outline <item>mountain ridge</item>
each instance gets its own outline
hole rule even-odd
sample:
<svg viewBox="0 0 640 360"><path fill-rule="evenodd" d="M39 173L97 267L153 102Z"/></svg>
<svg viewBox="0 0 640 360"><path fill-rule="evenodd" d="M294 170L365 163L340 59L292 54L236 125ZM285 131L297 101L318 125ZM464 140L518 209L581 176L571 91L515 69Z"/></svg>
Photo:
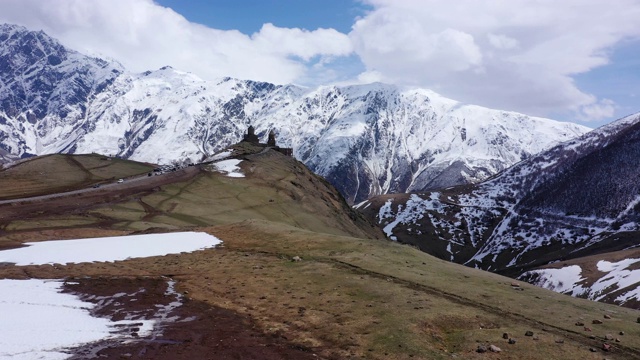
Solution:
<svg viewBox="0 0 640 360"><path fill-rule="evenodd" d="M126 72L121 65L81 55L65 48L50 37L45 41L26 40L47 36L20 27L3 25L0 64L11 63L17 54L27 58L31 68L17 67L14 73L26 81L10 87L3 84L0 95L0 129L5 135L0 138L0 156L13 159L31 155L60 152L71 153L95 152L154 163L196 162L240 140L246 128L252 124L261 137L276 128L279 145L293 148L295 157L326 178L353 204L378 194L424 190L481 181L494 174L557 143L584 133L590 129L578 125L463 104L425 89L406 88L378 83L364 85L322 86L314 89L224 78L214 81L205 81L193 75L168 67L136 74ZM17 107L10 101L25 88L45 106L24 101ZM40 81L29 74L46 74L67 81L56 86L41 86ZM29 51L43 43L49 44L45 51ZM52 56L57 56L63 62L45 63ZM39 111L36 117L30 116L34 107Z"/></svg>

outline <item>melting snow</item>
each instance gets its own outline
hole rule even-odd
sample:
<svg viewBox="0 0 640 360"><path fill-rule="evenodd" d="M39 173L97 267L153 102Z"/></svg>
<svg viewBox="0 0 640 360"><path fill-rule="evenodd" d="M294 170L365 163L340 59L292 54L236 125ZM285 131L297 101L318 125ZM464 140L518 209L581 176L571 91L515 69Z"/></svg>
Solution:
<svg viewBox="0 0 640 360"><path fill-rule="evenodd" d="M48 241L25 243L26 247L8 250L0 251L0 262L13 263L17 265L37 265L58 263L62 264L87 262L124 260L130 258L157 256L199 250L213 247L221 243L219 239L209 234L197 232L178 232L174 233L152 234L69 240Z"/></svg>
<svg viewBox="0 0 640 360"><path fill-rule="evenodd" d="M125 320L114 322L107 319L92 317L88 311L96 305L82 301L73 295L60 292L63 283L59 281L51 281L35 279L25 280L6 280L0 280L0 313L2 313L2 326L0 326L0 359L25 360L35 359L52 360L65 359L71 356L63 351L65 349L100 340L117 338L125 340L133 339L132 335L116 331L121 326L141 323L139 336L147 336L153 328L154 320Z"/></svg>
<svg viewBox="0 0 640 360"><path fill-rule="evenodd" d="M524 273L520 278L524 278L532 274L539 274L539 279L535 281L535 285L559 292L575 296L584 295L589 299L598 301L603 299L610 294L620 292L614 301L618 304L623 304L631 299L640 300L640 269L636 270L628 270L627 268L637 263L640 259L626 259L616 262L611 262L602 260L597 263L598 271L605 273L589 286L579 283L586 279L580 277L581 269L577 264L559 269L546 269L534 270Z"/></svg>
<svg viewBox="0 0 640 360"><path fill-rule="evenodd" d="M168 315L172 310L181 305L180 300L181 296L174 291L174 282L169 282L166 295L175 295L178 300L158 309L155 320L128 319L114 322L107 319L91 317L89 310L98 305L83 301L73 295L60 292L63 284L60 280L0 280L0 311L2 315L0 325L0 359L24 360L31 359L56 360L71 357L64 350L95 341L117 338L125 341L135 339L129 334L117 330L123 326L142 323L138 332L139 336L144 337L154 333L155 323L176 320ZM0 262L9 262L18 265L57 263L73 263L99 261L115 261L135 257L145 257L192 251L210 248L222 242L218 238L205 233L187 232L154 234L27 243L27 247L9 250L0 251ZM119 293L104 301L112 301L127 294Z"/></svg>
<svg viewBox="0 0 640 360"><path fill-rule="evenodd" d="M582 270L580 266L576 265L569 266L559 269L552 269L534 270L527 273L536 273L540 275L539 280L535 282L535 285L551 290L562 293L572 291L576 288L576 284L585 279L581 275Z"/></svg>
<svg viewBox="0 0 640 360"><path fill-rule="evenodd" d="M226 173L227 176L232 177L245 177L241 170L238 166L242 160L238 159L228 159L230 160L225 160L217 162L213 164L217 171L221 172Z"/></svg>

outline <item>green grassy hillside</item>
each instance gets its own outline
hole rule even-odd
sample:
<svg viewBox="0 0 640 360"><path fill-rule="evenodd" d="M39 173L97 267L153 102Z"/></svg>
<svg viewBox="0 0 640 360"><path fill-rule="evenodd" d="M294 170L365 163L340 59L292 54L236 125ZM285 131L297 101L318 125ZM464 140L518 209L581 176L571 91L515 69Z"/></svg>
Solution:
<svg viewBox="0 0 640 360"><path fill-rule="evenodd" d="M0 266L0 278L69 278L73 277L110 278L170 277L176 280L180 291L204 309L221 308L233 311L261 332L325 359L600 359L623 359L640 358L640 326L637 311L565 296L524 284L515 284L508 278L440 260L409 246L384 240L378 230L351 209L331 186L293 159L272 151L244 146L236 149L245 178L231 178L209 166L190 168L191 173L143 190L112 190L105 201L67 211L48 212L19 219L1 220L0 246L13 246L25 241L162 231L193 230L209 232L225 241L220 248L192 253L106 263L22 267ZM621 341L613 343L613 351L605 354L600 350L606 334L615 334ZM501 353L477 353L478 347L490 344L500 347ZM517 341L513 345L503 338L504 333ZM587 323L591 331L587 331L576 322ZM177 355L183 345L175 344ZM213 343L201 342L204 349ZM597 318L602 324L590 325ZM95 196L108 196L98 191ZM534 336L524 336L530 330Z"/></svg>

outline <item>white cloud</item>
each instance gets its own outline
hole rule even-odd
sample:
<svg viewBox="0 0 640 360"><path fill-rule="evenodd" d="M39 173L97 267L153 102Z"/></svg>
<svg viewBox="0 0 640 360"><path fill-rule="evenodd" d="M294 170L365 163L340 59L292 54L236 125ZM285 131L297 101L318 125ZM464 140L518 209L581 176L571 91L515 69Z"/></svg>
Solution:
<svg viewBox="0 0 640 360"><path fill-rule="evenodd" d="M594 102L588 105L580 107L578 111L578 119L589 122L590 121L596 121L605 118L609 118L613 116L616 108L615 104L612 100L608 99L602 99L602 100Z"/></svg>
<svg viewBox="0 0 640 360"><path fill-rule="evenodd" d="M636 23L640 15L640 2L635 0L616 0L604 2L597 0L495 0L487 1L465 0L364 0L374 9L356 22L350 35L356 52L365 64L367 74L376 74L376 78L384 81L428 87L457 100L543 116L573 110L577 120L597 120L613 116L615 107L611 100L602 100L579 89L571 77L608 64L613 47L624 40L640 37L640 28Z"/></svg>
<svg viewBox="0 0 640 360"><path fill-rule="evenodd" d="M503 50L514 49L519 45L517 40L504 35L499 34L495 34L489 33L487 36L490 44L497 49Z"/></svg>
<svg viewBox="0 0 640 360"><path fill-rule="evenodd" d="M463 102L543 116L571 111L577 120L588 121L611 117L619 107L610 100L601 99L580 89L574 80L575 76L608 64L614 47L623 41L640 38L640 28L635 24L640 15L640 0L535 0L361 0L373 9L355 22L348 36L333 29L311 29L281 28L266 22L255 34L218 30L190 22L180 15L149 0L0 0L0 22L18 23L34 30L42 29L71 48L115 58L132 71L152 70L167 65L210 79L225 76L281 83L319 84L345 80L350 77L359 82L377 81L426 87ZM358 76L361 67L352 65L360 59L366 69Z"/></svg>
<svg viewBox="0 0 640 360"><path fill-rule="evenodd" d="M3 0L0 3L0 21L20 24L34 30L41 29L70 47L80 51L103 55L116 59L133 71L153 70L166 65L194 73L206 79L227 76L280 83L289 83L305 77L310 68L309 60L316 57L329 58L349 55L353 50L348 36L331 29L308 30L279 28L271 24L265 24L260 31L250 36L237 31L226 31L214 29L190 22L172 10L158 5L150 0Z"/></svg>

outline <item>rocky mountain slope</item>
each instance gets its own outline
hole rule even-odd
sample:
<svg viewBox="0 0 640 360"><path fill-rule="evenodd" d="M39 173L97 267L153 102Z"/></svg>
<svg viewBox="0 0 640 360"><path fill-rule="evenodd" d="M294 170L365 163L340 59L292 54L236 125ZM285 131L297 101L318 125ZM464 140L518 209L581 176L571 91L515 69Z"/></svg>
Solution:
<svg viewBox="0 0 640 360"><path fill-rule="evenodd" d="M555 261L629 248L638 246L635 234L640 230L640 184L636 181L640 175L636 160L640 154L640 114L635 114L593 131L578 138L561 144L519 163L489 180L478 185L452 188L430 193L378 197L357 206L382 226L389 237L417 245L422 249L445 259L511 275L518 275L524 270Z"/></svg>
<svg viewBox="0 0 640 360"><path fill-rule="evenodd" d="M215 81L204 81L193 75L167 67L138 74L128 73L117 63L84 56L63 46L43 33L11 25L0 25L0 158L10 159L56 152L75 153L98 152L146 162L165 163L184 160L196 162L223 148L240 140L247 127L252 124L263 138L272 128L277 131L279 145L293 148L295 157L326 178L352 203L362 201L373 195L396 192L416 191L480 181L557 143L584 133L590 129L577 125L458 103L425 89L411 89L382 84L343 86L325 86L313 89L289 85L284 86L226 78Z"/></svg>
<svg viewBox="0 0 640 360"><path fill-rule="evenodd" d="M572 296L607 302L638 309L640 305L640 271L638 267L640 263L640 251L636 249L628 250L596 255L549 265L523 273L519 278L535 285Z"/></svg>

